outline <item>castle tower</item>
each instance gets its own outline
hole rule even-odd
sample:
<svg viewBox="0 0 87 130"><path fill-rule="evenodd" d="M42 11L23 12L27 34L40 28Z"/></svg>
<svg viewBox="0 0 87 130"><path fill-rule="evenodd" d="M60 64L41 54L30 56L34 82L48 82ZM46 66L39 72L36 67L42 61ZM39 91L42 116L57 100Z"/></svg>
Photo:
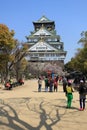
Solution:
<svg viewBox="0 0 87 130"><path fill-rule="evenodd" d="M38 21L34 22L33 23L34 27L34 31L32 31L30 35L26 37L27 39L27 43L29 47L29 49L27 53L26 59L30 62L35 62L44 63L44 67L45 66L49 63L51 63L54 67L54 64L63 68L64 64L64 60L66 56L67 51L64 51L64 43L60 41L60 37L61 36L57 35L55 28L55 22L50 20L44 16L42 16Z"/></svg>

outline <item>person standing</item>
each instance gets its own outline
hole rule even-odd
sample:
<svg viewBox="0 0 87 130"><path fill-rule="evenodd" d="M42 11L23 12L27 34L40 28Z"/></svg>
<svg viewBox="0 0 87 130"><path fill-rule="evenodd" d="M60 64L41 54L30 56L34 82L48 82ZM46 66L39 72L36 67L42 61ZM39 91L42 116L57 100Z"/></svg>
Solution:
<svg viewBox="0 0 87 130"><path fill-rule="evenodd" d="M68 86L66 86L66 90L67 102L67 108L71 108L72 101L73 97L73 93L72 95L73 91L73 90L71 82L68 82Z"/></svg>
<svg viewBox="0 0 87 130"><path fill-rule="evenodd" d="M38 92L41 92L42 82L42 80L39 76L38 83Z"/></svg>
<svg viewBox="0 0 87 130"><path fill-rule="evenodd" d="M81 111L85 109L85 105L86 95L86 88L85 84L83 80L80 80L79 91L79 98L80 110Z"/></svg>
<svg viewBox="0 0 87 130"><path fill-rule="evenodd" d="M49 84L48 86L48 80L47 75L44 80L45 84L45 92L48 92L48 88Z"/></svg>
<svg viewBox="0 0 87 130"><path fill-rule="evenodd" d="M62 80L63 86L63 92L66 92L67 80L66 76L65 78L64 76Z"/></svg>
<svg viewBox="0 0 87 130"><path fill-rule="evenodd" d="M56 76L54 79L54 93L56 91L57 93L58 89L58 81Z"/></svg>
<svg viewBox="0 0 87 130"><path fill-rule="evenodd" d="M53 92L53 84L54 82L51 76L49 78L49 92Z"/></svg>

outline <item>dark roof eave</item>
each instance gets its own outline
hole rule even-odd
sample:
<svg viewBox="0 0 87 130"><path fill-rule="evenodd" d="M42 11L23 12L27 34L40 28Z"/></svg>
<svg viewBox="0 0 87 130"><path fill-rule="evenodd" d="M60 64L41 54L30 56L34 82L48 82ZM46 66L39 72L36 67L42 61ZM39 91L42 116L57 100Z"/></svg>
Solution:
<svg viewBox="0 0 87 130"><path fill-rule="evenodd" d="M33 22L33 24L39 24L42 23L40 24L45 23L54 23L54 21L36 21L38 22Z"/></svg>

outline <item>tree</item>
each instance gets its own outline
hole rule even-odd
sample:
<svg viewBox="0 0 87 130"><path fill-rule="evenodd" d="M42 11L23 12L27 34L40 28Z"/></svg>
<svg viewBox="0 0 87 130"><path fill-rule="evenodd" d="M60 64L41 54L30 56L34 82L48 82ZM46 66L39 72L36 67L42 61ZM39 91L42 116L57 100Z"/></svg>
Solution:
<svg viewBox="0 0 87 130"><path fill-rule="evenodd" d="M16 44L16 40L14 38L14 33L15 35L14 30L12 30L10 31L8 27L6 25L2 24L0 24L0 62L1 60L0 65L0 71L2 75L5 74L5 78L7 79L8 75L8 67L9 63L11 60L11 54L12 50L15 46Z"/></svg>
<svg viewBox="0 0 87 130"><path fill-rule="evenodd" d="M81 39L77 42L83 45L82 46L82 47L77 49L77 52L74 58L72 59L74 60L72 60L68 63L64 66L67 67L69 66L71 69L73 64L73 67L75 70L83 72L85 75L87 72L87 31L84 32L84 30L81 34Z"/></svg>
<svg viewBox="0 0 87 130"><path fill-rule="evenodd" d="M0 24L0 73L2 78L4 77L7 81L9 73L13 73L11 72L15 73L12 75L16 75L16 77L17 81L20 77L21 74L22 76L21 72L22 73L26 67L27 62L24 58L26 54L26 52L28 48L29 47L25 44L21 43L16 39L14 39L14 30L12 30L10 31L8 27L6 25L2 24Z"/></svg>
<svg viewBox="0 0 87 130"><path fill-rule="evenodd" d="M18 42L18 43L14 50L12 56L13 54L12 59L13 57L12 61L9 66L9 70L13 70L16 76L17 81L20 77L21 77L23 72L26 67L26 66L28 63L24 57L26 56L26 54L28 47L26 44L23 44Z"/></svg>

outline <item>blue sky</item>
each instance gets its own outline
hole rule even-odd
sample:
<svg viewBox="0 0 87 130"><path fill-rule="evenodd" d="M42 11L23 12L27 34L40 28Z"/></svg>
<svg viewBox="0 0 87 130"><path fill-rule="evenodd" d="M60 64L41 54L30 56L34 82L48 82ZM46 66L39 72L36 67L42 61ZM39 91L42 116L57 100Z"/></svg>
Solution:
<svg viewBox="0 0 87 130"><path fill-rule="evenodd" d="M21 41L26 42L26 40L25 36L27 36L31 33L29 32L34 30L32 22L35 21L36 21L44 15L49 19L55 21L56 28L57 34L61 36L61 41L64 42L64 50L67 51L67 55L65 61L66 64L75 54L80 45L77 44L78 40L82 37L80 35L82 31L87 31L87 0L0 0L0 23L2 23L9 27L10 31L12 28L15 32L15 38L17 38L21 43Z"/></svg>

